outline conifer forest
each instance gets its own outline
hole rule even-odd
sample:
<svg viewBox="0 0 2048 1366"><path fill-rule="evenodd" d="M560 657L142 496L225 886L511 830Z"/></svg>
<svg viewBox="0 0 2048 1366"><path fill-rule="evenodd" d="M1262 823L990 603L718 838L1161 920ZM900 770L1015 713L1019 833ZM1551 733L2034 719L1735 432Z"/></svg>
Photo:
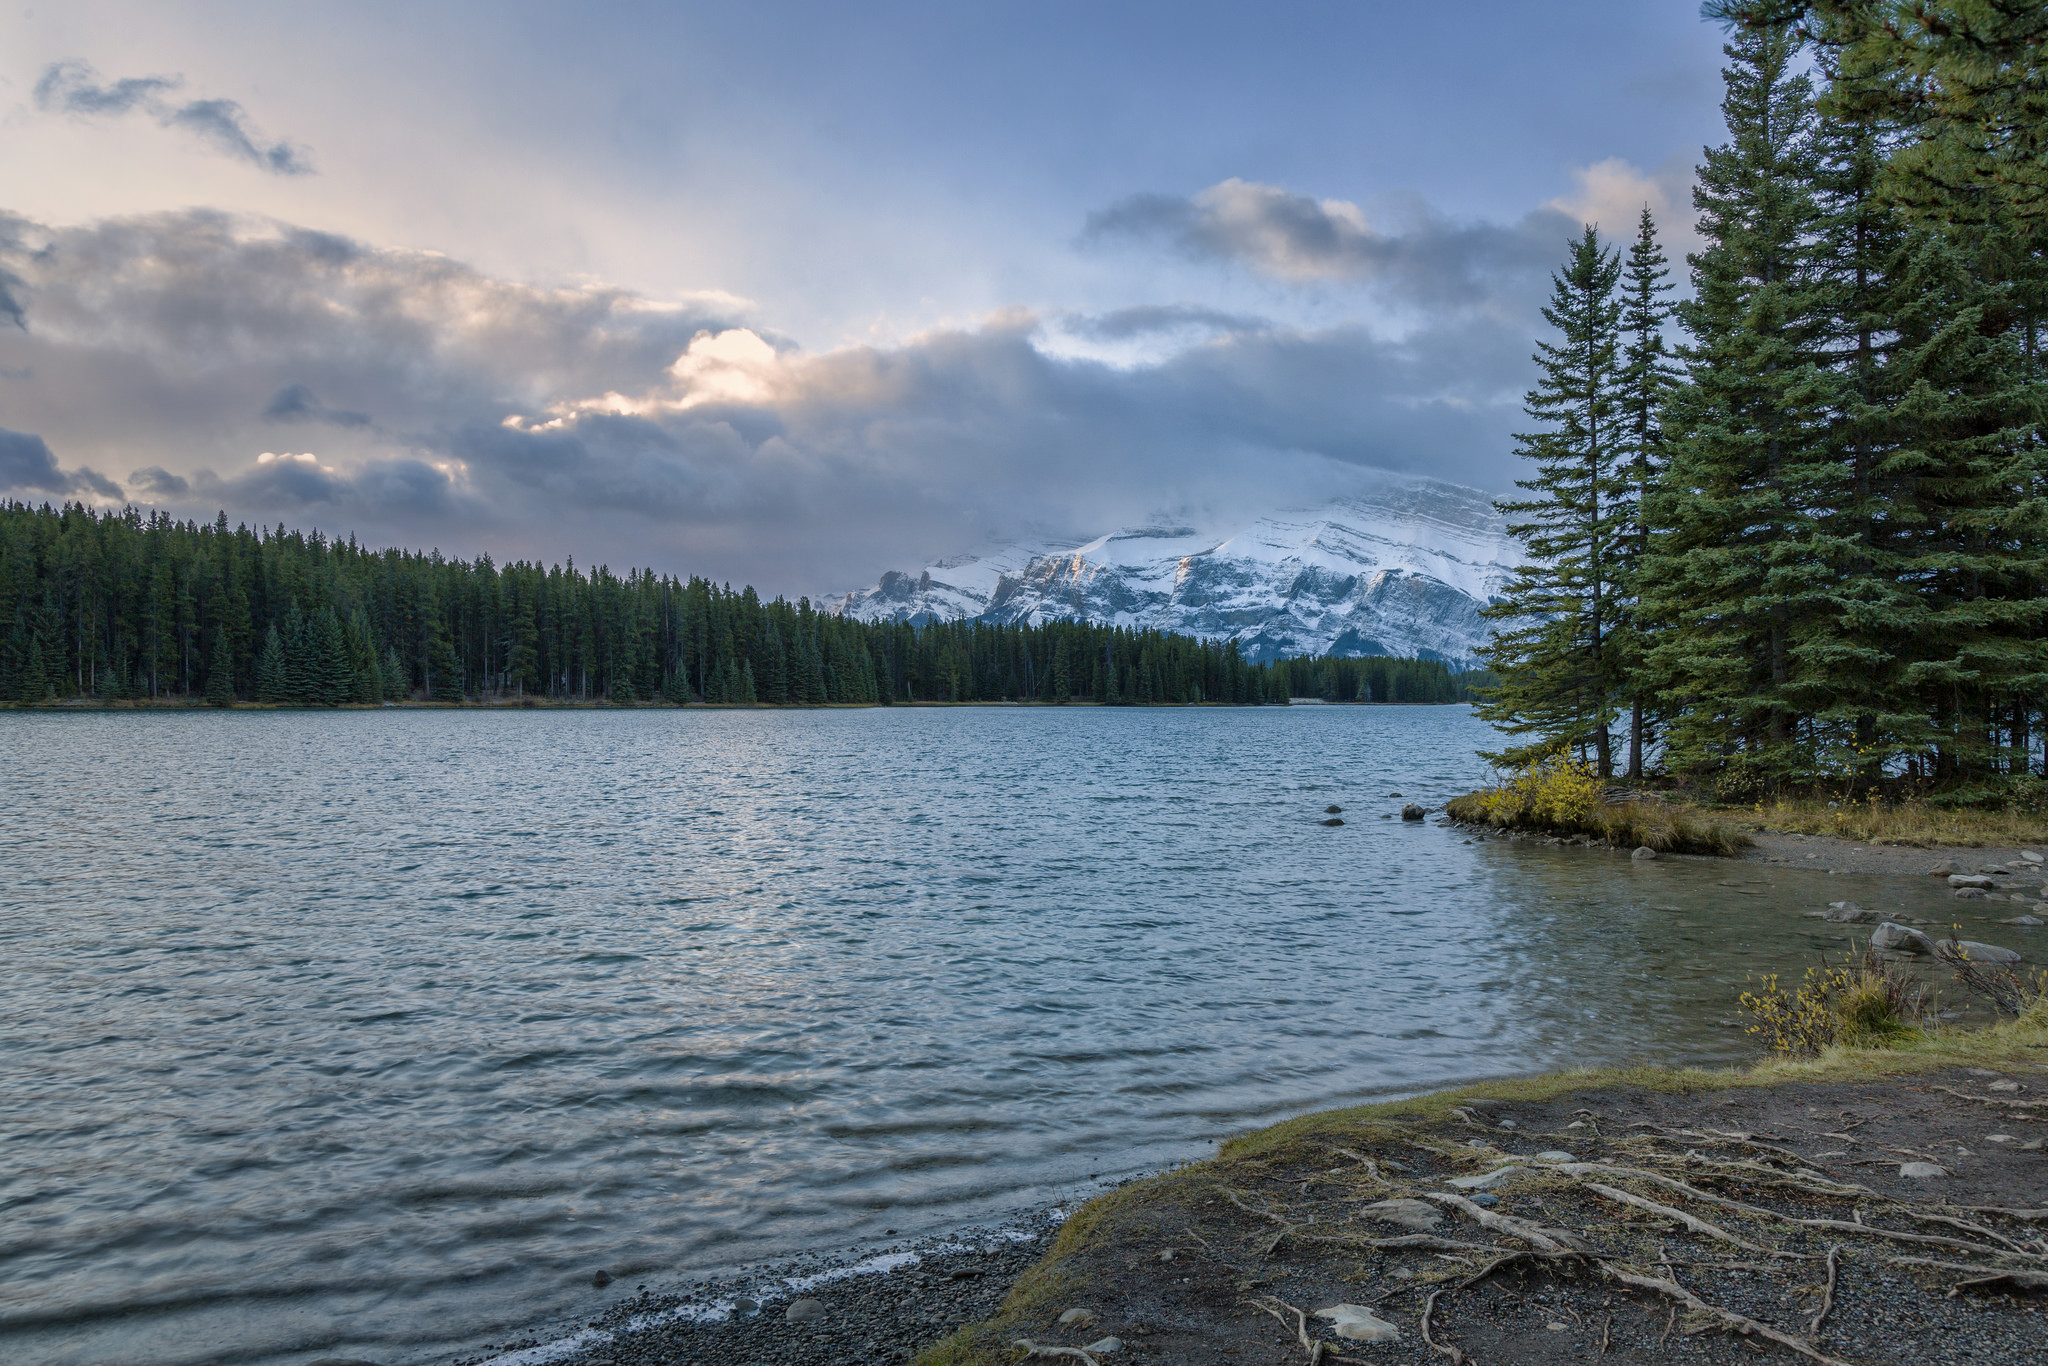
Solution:
<svg viewBox="0 0 2048 1366"><path fill-rule="evenodd" d="M872 624L692 578L477 560L363 547L315 533L174 521L158 514L0 503L0 697L15 702L162 700L326 706L394 701L787 704L1085 700L1112 704L1277 703L1296 695L1340 702L1449 702L1467 699L1469 679L1434 661L1381 658L1248 662L1234 644L1076 622Z"/></svg>
<svg viewBox="0 0 2048 1366"><path fill-rule="evenodd" d="M1993 799L2039 793L2048 705L2048 378L2040 334L2048 299L2048 7L2001 0L1968 6L1968 23L1894 23L1896 6L1828 0L1805 5L1726 4L1725 140L1705 150L1692 197L1700 236L1683 299L1647 207L1628 242L1585 228L1555 275L1522 437L1523 496L1500 504L1529 561L1490 612L1498 628L1487 660L1499 676L1481 710L1509 735L1500 762L1573 754L1605 776L1671 775L1737 800L1790 791L1868 792L1913 787Z"/></svg>

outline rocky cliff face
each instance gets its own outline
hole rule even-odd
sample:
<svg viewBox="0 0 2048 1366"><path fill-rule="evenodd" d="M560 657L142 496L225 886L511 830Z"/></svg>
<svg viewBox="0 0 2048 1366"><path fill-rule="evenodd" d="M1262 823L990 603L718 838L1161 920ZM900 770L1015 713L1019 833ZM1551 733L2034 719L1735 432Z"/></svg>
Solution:
<svg viewBox="0 0 2048 1366"><path fill-rule="evenodd" d="M1262 660L1285 654L1412 655L1470 667L1490 630L1477 611L1503 589L1519 553L1484 492L1436 481L1388 479L1367 491L1311 507L1272 512L1220 537L1177 524L1124 529L1084 543L1016 543L933 563L917 573L885 573L875 587L827 600L827 607L865 620L944 620L964 617L1009 622L1073 618L1237 641L1249 657Z"/></svg>

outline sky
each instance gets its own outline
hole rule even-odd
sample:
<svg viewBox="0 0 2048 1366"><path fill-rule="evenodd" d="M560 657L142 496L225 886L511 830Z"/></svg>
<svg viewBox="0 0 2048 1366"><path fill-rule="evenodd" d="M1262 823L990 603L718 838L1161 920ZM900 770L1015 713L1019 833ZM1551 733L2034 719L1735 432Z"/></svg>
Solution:
<svg viewBox="0 0 2048 1366"><path fill-rule="evenodd" d="M650 567L815 596L1008 537L1078 536L1165 519L1201 525L1340 492L1365 469L1418 473L1505 491L1549 275L1581 221L1627 237L1647 203L1682 277L1692 167L1717 135L1721 36L1691 0L1532 4L953 4L115 3L45 1L0 12L0 497L147 507L475 555Z"/></svg>

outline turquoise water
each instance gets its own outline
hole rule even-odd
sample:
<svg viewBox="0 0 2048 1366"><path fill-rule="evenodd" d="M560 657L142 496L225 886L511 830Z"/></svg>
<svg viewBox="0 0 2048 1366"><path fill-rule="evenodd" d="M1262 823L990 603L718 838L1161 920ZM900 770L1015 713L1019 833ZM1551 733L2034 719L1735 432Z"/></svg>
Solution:
<svg viewBox="0 0 2048 1366"><path fill-rule="evenodd" d="M323 1354L423 1363L692 1270L954 1226L1209 1150L1216 1138L1298 1112L1485 1075L1634 1058L1726 1060L1748 1051L1725 1017L1749 973L1799 967L1842 933L1799 914L1846 895L1953 919L1931 888L1494 841L1381 816L1472 787L1488 732L1462 708L1297 707L1253 710L950 709L770 712L19 713L1 716L0 1091L0 1356L13 1363L298 1362Z"/></svg>

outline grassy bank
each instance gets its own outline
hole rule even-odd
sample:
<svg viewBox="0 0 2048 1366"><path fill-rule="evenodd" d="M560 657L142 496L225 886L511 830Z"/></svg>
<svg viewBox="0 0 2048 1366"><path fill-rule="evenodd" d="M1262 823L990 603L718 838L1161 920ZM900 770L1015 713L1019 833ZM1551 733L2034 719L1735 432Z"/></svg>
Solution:
<svg viewBox="0 0 2048 1366"><path fill-rule="evenodd" d="M2048 815L2020 810L1977 807L1946 807L1923 800L1896 802L1837 802L1809 799L1762 803L1746 808L1693 808L1703 816L1741 829L1834 837L1862 843L1918 847L2007 847L2048 843Z"/></svg>
<svg viewBox="0 0 2048 1366"><path fill-rule="evenodd" d="M1810 1059L1773 1058L1750 1067L1721 1070L1630 1067L1488 1082L1424 1096L1307 1115L1226 1142L1215 1157L1092 1200L1071 1218L1046 1256L1017 1281L995 1318L963 1329L919 1354L915 1366L993 1366L1018 1360L1018 1339L1043 1338L1066 1306L1124 1304L1145 1299L1175 1307L1157 1332L1172 1333L1175 1314L1218 1342L1259 1319L1257 1299L1313 1305L1328 1297L1350 1300L1403 1283L1364 1265L1366 1239L1338 1228L1355 1219L1353 1196L1373 1197L1364 1185L1384 1185L1432 1153L1459 1162L1508 1159L1471 1138L1475 1111L1490 1105L1603 1104L1592 1097L1667 1097L1680 1124L1702 1105L1757 1105L1776 1088L1812 1083L1887 1085L1954 1067L2027 1071L2048 1057L2048 1010L2034 1009L2027 1017L1980 1030L1920 1032L1890 1048L1829 1047ZM1236 1270L1206 1289L1185 1289L1230 1248ZM1189 1249L1193 1238L1201 1251L1179 1257L1186 1270L1148 1270L1175 1257L1159 1245ZM1617 1123L1602 1143L1626 1147L1645 1142ZM1321 1216L1273 1212L1319 1201L1328 1213ZM1418 1271L1425 1291L1435 1276L1455 1273L1423 1263ZM1708 1133L1682 1129L1681 1145L1715 1142ZM1757 1168L1757 1180L1778 1181L1781 1174ZM1716 1100L1734 1092L1758 1101ZM1153 1338L1148 1353L1173 1345ZM1415 1284L1417 1272L1391 1271ZM1805 1105L1790 1095L1777 1106ZM1307 1283L1326 1272L1326 1287Z"/></svg>
<svg viewBox="0 0 2048 1366"><path fill-rule="evenodd" d="M1591 839L1619 848L1649 848L1660 853L1733 855L1749 842L1746 835L1726 822L1706 818L1692 808L1651 799L1610 801L1602 784L1585 766L1563 761L1550 761L1531 767L1503 784L1453 799L1444 808L1451 819L1462 824L1497 830Z"/></svg>

